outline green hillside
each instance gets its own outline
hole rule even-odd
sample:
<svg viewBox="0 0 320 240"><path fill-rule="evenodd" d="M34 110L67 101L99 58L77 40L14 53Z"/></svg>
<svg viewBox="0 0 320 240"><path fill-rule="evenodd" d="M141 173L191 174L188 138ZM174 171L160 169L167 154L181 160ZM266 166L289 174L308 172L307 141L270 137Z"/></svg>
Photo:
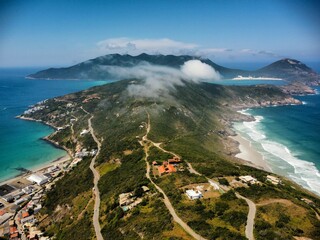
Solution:
<svg viewBox="0 0 320 240"><path fill-rule="evenodd" d="M232 121L244 120L244 116L234 110L247 106L264 106L272 104L290 104L296 101L274 86L229 87L205 83L197 84L186 82L162 95L148 98L142 96L129 94L128 86L135 84L144 84L139 80L126 80L92 88L84 91L49 100L45 103L46 107L27 116L39 120L56 127L65 127L49 138L75 152L78 146L92 150L97 147L90 135L80 136L80 132L88 127L88 117L93 116L92 123L94 131L102 143L101 151L97 159L97 167L101 175L99 186L101 195L100 220L104 239L193 239L173 219L163 201L163 194L156 189L154 184L158 185L166 194L179 217L198 234L208 239L245 239L245 229L248 206L244 200L236 197L235 192L239 193L258 204L254 234L257 239L293 239L293 235L319 239L320 222L315 212L319 211L320 203L319 199L291 182L284 179L282 185L274 185L266 181L267 172L247 165L233 156L237 149L235 144L228 136L233 132L230 128ZM93 178L88 166L91 158L87 157L72 171L66 174L47 195L41 214L44 220L40 224L48 235L55 235L57 239L94 239L94 231L91 223L93 203L91 190ZM153 167L150 172L153 183L146 176L146 162L152 165L154 160L161 164L175 154L182 158L175 172L159 177ZM208 189L207 197L194 201L190 200L186 197L185 190L195 184L209 187L207 177L223 186L219 191ZM142 202L125 212L119 205L119 195L130 192ZM244 175L251 175L259 181L258 185L241 185L237 187L228 186ZM315 205L308 205L302 198L310 199ZM202 175L189 171L189 164ZM151 191L145 192L141 189L146 185ZM151 131L146 135L148 125Z"/></svg>

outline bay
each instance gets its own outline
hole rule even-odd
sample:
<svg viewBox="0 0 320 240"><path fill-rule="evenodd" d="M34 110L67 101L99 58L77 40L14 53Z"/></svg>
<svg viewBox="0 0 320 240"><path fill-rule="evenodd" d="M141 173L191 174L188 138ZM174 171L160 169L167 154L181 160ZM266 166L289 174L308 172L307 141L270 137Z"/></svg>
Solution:
<svg viewBox="0 0 320 240"><path fill-rule="evenodd" d="M17 168L32 169L46 163L66 155L66 152L53 146L41 139L53 132L52 128L43 124L35 122L16 119L15 116L22 114L29 106L45 99L51 98L86 89L90 87L104 84L109 81L66 80L40 80L26 79L25 76L38 70L34 68L24 69L0 69L0 182L13 177L21 173Z"/></svg>

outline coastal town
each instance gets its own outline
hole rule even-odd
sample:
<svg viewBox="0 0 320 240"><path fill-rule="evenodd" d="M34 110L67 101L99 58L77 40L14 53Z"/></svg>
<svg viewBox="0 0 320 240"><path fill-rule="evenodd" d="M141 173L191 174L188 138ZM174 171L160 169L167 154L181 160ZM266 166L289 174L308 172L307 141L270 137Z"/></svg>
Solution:
<svg viewBox="0 0 320 240"><path fill-rule="evenodd" d="M0 186L0 236L6 236L9 240L26 239L31 240L38 239L45 240L51 238L43 236L44 232L37 226L40 219L37 218L37 214L42 208L42 203L46 193L50 191L54 186L57 180L61 179L65 173L72 171L83 158L88 156L93 157L98 152L94 149L88 152L86 149L82 149L82 151L76 152L73 157L67 156L52 163L46 167L34 172L25 174L14 179L7 181Z"/></svg>
<svg viewBox="0 0 320 240"><path fill-rule="evenodd" d="M6 239L15 240L19 239L26 240L31 240L38 239L45 240L51 238L44 236L44 232L39 228L38 223L42 220L38 218L37 214L42 209L42 205L45 195L54 187L56 182L64 176L64 174L74 170L77 165L85 158L93 158L97 153L97 149L91 149L83 148L81 144L78 143L77 148L75 152L68 151L67 155L56 160L37 170L32 171L24 169L24 173L13 179L3 182L0 186L0 236L6 237ZM46 105L47 100L38 103L24 112L24 115L29 115L38 111L48 108ZM77 119L71 119L69 124L62 127L55 127L56 131L52 135L72 125ZM89 133L88 129L83 129L79 135L80 138ZM72 107L68 103L66 107ZM25 120L33 120L27 118Z"/></svg>
<svg viewBox="0 0 320 240"><path fill-rule="evenodd" d="M39 227L39 222L38 213L41 209L45 195L65 173L71 171L86 157L93 158L97 153L98 149L87 149L78 142L75 153L69 151L69 155L37 171L27 173L13 180L8 181L0 186L1 207L0 214L0 236L6 236L9 240L24 239L50 239ZM263 184L255 178L251 176L241 176L236 178L232 177L220 179L208 179L208 183L194 184L182 187L181 190L185 198L191 201L199 199L217 198L222 194L238 187L249 186L253 184ZM154 178L159 178L187 170L194 174L200 175L200 173L196 172L189 163L185 162L178 156L173 153L173 157L167 160L159 159L152 162L152 173ZM140 190L133 192L124 192L119 195L119 205L125 213L131 210L143 202L145 198L152 194L148 186L142 186ZM25 112L26 115L45 109L45 100ZM280 184L281 180L274 176L268 175L268 180L273 184ZM78 120L75 118L70 119L70 125L56 128L56 132L71 126ZM88 129L82 129L79 135L79 138L91 133ZM68 103L66 107L70 109L71 105ZM144 138L145 143L151 140ZM152 143L164 151L159 145ZM144 126L143 122L140 126Z"/></svg>
<svg viewBox="0 0 320 240"><path fill-rule="evenodd" d="M101 144L94 134L91 124L92 115L80 105L66 101L54 99L64 111L59 111L55 114L50 113L46 123L57 130L50 137L70 129L72 141L75 145L74 149L63 148L69 153L66 157L57 160L38 170L28 172L14 179L1 184L0 189L0 235L12 240L21 239L25 240L34 239L51 239L40 226L42 219L40 212L43 207L43 202L48 192L55 187L55 183L67 173L75 170L80 162L95 159L99 153ZM282 179L269 173L263 178L252 175L224 176L209 178L195 170L190 162L180 156L161 147L161 143L156 143L147 138L151 127L149 113L147 122L140 122L139 127L142 136L136 136L146 155L145 159L147 176L150 182L148 185L143 185L133 191L121 192L117 197L117 205L122 209L123 213L129 215L140 206L144 204L158 192L164 195L164 202L174 220L180 224L184 230L197 239L201 237L178 216L174 207L164 191L155 181L163 180L171 176L187 173L196 176L201 176L206 181L182 185L178 190L183 201L192 203L200 201L215 200L230 192L236 196L236 198L245 200L249 206L248 221L246 236L252 240L255 212L255 203L236 192L240 188L251 188L251 186L266 186L270 185L279 186L283 185ZM48 101L42 101L26 111L21 118L29 120L33 120L30 116L49 108ZM76 111L80 111L89 116L88 125L74 131L74 126L79 119L74 115ZM156 148L162 154L167 154L168 158L154 156L153 161L148 159L151 147ZM80 103L87 104L100 98L98 94L84 98ZM84 145L83 138L94 138L95 144ZM315 205L313 201L304 197L301 201L311 206ZM55 145L60 146L59 142L49 141ZM96 186L92 189L94 193L98 190ZM98 193L93 195L99 197Z"/></svg>

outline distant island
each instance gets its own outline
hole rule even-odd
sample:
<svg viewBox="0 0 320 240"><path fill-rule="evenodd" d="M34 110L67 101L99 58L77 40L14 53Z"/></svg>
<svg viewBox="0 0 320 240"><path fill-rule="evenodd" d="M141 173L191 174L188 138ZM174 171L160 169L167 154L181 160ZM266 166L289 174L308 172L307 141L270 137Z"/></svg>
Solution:
<svg viewBox="0 0 320 240"><path fill-rule="evenodd" d="M53 182L54 186L43 199L43 208L36 216L44 233L57 239L90 239L101 234L104 239L192 239L216 239L300 239L307 238L316 239L319 235L320 198L291 181L254 164L255 158L250 162L234 157L239 151L239 143L232 138L235 134L231 124L236 121L253 121L253 117L241 114L237 111L246 108L303 104L291 95L292 88L267 85L249 86L226 86L182 79L166 88L154 89L143 79L131 78L91 88L87 90L47 100L34 106L20 117L45 123L57 129L48 140L68 150L73 159L69 167ZM66 79L88 78L93 79L106 79L111 76L110 68L101 66L131 67L143 63L176 67L195 57L186 56L141 55L135 57L124 55L107 55L67 68L45 70L29 76L33 78ZM200 60L213 67L224 77L249 76L265 76L284 79L292 83L300 93L308 94L310 89L307 85L318 84L319 76L304 64L292 59L281 60L259 70L252 72L224 68L206 59ZM302 85L306 88L299 90ZM96 207L95 202L101 203Z"/></svg>
<svg viewBox="0 0 320 240"><path fill-rule="evenodd" d="M233 69L224 67L213 62L209 59L186 55L177 56L173 55L149 55L144 53L137 56L114 54L107 55L99 57L65 68L52 68L29 75L28 78L43 79L89 79L94 80L113 79L119 77L114 74L113 67L120 67L127 68L145 64L164 66L175 68L179 68L184 62L196 59L212 67L219 72L223 79L230 79L235 78L240 75L243 76L260 76L266 78L279 78L291 82L297 82L305 84L309 86L320 84L320 78L317 73L300 61L286 58L275 62L267 66L255 71L250 71L238 69Z"/></svg>

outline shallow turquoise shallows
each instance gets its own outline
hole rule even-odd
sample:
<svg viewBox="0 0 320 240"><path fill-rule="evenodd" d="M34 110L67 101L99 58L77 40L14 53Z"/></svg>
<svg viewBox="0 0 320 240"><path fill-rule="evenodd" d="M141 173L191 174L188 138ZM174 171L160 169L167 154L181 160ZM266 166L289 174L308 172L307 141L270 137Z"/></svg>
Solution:
<svg viewBox="0 0 320 240"><path fill-rule="evenodd" d="M21 168L32 169L46 163L66 155L65 151L58 149L41 139L53 132L53 129L40 123L15 119L14 117L22 113L31 105L42 100L89 88L89 87L103 84L107 81L76 81L72 80L68 81L54 80L36 80L24 79L26 75L36 71L38 69L0 69L0 182L22 173L15 168Z"/></svg>
<svg viewBox="0 0 320 240"><path fill-rule="evenodd" d="M41 139L43 137L53 132L51 128L40 123L20 120L13 118L22 113L31 105L42 100L86 89L90 87L107 83L112 81L38 80L31 80L23 78L28 74L36 71L38 69L0 69L0 181L10 178L20 173L16 168L20 167L30 169L64 156L65 152L54 147ZM320 95L297 97L306 103L300 106L273 107L250 110L247 112L257 117L257 121L248 123L234 124L239 133L249 140L252 144L264 157L274 172L287 176L316 193L320 193L320 133ZM282 85L286 83L281 81L231 81L223 83L229 85L274 84Z"/></svg>

